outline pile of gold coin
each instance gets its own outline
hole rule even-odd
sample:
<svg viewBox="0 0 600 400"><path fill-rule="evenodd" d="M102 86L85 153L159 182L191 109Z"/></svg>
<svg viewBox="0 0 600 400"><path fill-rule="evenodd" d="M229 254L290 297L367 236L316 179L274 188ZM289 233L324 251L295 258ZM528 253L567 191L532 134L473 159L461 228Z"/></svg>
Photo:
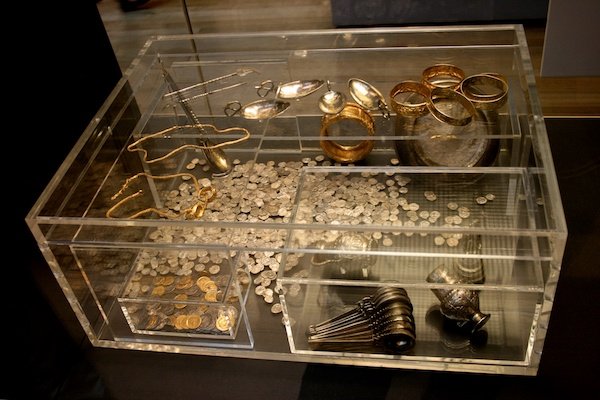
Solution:
<svg viewBox="0 0 600 400"><path fill-rule="evenodd" d="M190 329L194 330L200 327L202 320L201 316L197 314L181 314L177 316L172 316L171 320L173 321L173 325L177 331L178 330Z"/></svg>

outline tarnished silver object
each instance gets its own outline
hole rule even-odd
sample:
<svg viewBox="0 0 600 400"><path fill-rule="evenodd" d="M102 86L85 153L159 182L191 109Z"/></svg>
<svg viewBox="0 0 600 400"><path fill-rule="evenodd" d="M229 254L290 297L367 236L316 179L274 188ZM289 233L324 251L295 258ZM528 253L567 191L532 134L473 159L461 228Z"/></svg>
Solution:
<svg viewBox="0 0 600 400"><path fill-rule="evenodd" d="M258 120L263 120L272 118L284 112L290 105L290 103L274 99L275 100L259 100L243 105L238 101L229 102L225 107L224 111L227 116L232 116L238 114L247 119Z"/></svg>
<svg viewBox="0 0 600 400"><path fill-rule="evenodd" d="M460 288L436 289L431 289L440 302L440 311L446 317L452 320L456 320L459 327L469 326L471 332L475 332L485 325L491 316L481 312L479 304L479 291L468 289ZM460 276L457 272L457 268L442 265L433 270L427 277L427 282L454 285L469 283L462 280Z"/></svg>
<svg viewBox="0 0 600 400"><path fill-rule="evenodd" d="M327 83L327 87L328 91L320 97L319 102L319 107L321 111L327 114L336 114L342 111L346 104L346 97L343 93L335 91L331 89L330 81L328 79Z"/></svg>
<svg viewBox="0 0 600 400"><path fill-rule="evenodd" d="M400 288L384 287L379 289L371 296L366 296L357 303L355 308L347 312L309 327L307 334L309 344L343 351L347 346L366 345L382 346L388 351L395 353L405 352L414 346L416 335L414 318L412 314L413 307L406 290Z"/></svg>
<svg viewBox="0 0 600 400"><path fill-rule="evenodd" d="M278 99L289 100L301 98L311 94L321 88L326 83L322 80L298 80L277 85L276 86L272 80L266 80L256 87L259 97L265 97L274 90L276 92L275 97Z"/></svg>
<svg viewBox="0 0 600 400"><path fill-rule="evenodd" d="M455 263L458 275L460 280L465 283L480 284L485 283L485 275L483 262L481 258L464 258L462 259L457 259ZM468 235L463 237L462 244L465 254L470 255L476 255L481 254L482 244L482 240L480 235Z"/></svg>
<svg viewBox="0 0 600 400"><path fill-rule="evenodd" d="M234 72L215 78L206 81L200 82L190 86L168 93L163 96L165 98L174 97L179 98L179 95L184 95L188 96L190 92L194 91L197 89L202 88L209 84L232 77L236 76L243 77L249 74L257 72L256 70L249 68L242 67L238 69ZM186 97L182 100L187 102L199 97L229 89L237 87L246 83L242 82L236 84L206 92L195 96L190 97Z"/></svg>
<svg viewBox="0 0 600 400"><path fill-rule="evenodd" d="M329 269L329 273L334 273L347 279L369 279L369 269L375 262L372 252L376 246L376 242L371 238L361 233L355 232L345 232L334 241L330 243L323 241L316 242L316 246L321 249L324 253L315 253L311 259L312 265L322 265L337 264L337 269ZM331 253L333 249L335 253Z"/></svg>
<svg viewBox="0 0 600 400"><path fill-rule="evenodd" d="M457 326L455 322L447 318L441 313L439 305L435 305L428 310L425 317L426 324L436 330L439 335L441 344L448 353L459 355L464 354L475 353L484 348L487 343L488 337L487 331L483 329L472 332L461 327Z"/></svg>
<svg viewBox="0 0 600 400"><path fill-rule="evenodd" d="M197 128L199 132L202 136L198 139L200 145L207 148L202 149L202 151L212 169L216 171L213 175L220 176L228 174L231 170L232 166L224 151L220 148L215 148L212 142L206 137L207 133L203 127L200 121L186 101L184 101L185 97L181 93L175 82L167 70L161 62L160 64L163 76L171 89L175 94L185 114Z"/></svg>
<svg viewBox="0 0 600 400"><path fill-rule="evenodd" d="M370 111L373 111L377 110L381 112L386 119L390 118L391 112L382 93L369 83L363 80L356 78L351 78L348 82L349 91L354 100L362 107Z"/></svg>

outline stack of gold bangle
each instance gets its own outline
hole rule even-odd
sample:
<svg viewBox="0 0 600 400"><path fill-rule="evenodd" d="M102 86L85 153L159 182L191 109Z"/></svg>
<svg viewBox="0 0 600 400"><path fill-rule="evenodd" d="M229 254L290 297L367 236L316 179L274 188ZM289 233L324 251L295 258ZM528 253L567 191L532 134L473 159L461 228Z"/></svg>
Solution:
<svg viewBox="0 0 600 400"><path fill-rule="evenodd" d="M358 105L353 103L347 103L343 109L337 114L326 114L322 117L320 135L321 136L320 145L325 154L329 157L338 162L345 163L352 163L363 159L370 153L373 148L374 144L373 140L364 140L355 145L343 145L327 138L330 134L329 129L332 125L338 123L343 120L353 120L359 122L367 131L368 136L374 136L375 132L374 123L370 114Z"/></svg>
<svg viewBox="0 0 600 400"><path fill-rule="evenodd" d="M508 81L503 75L496 73L482 73L466 77L463 70L451 64L438 64L425 69L422 74L421 82L411 81L403 81L396 85L390 92L391 106L398 115L409 117L419 117L429 113L441 122L456 126L463 126L469 124L476 115L476 109L489 111L498 109L506 103L508 91ZM456 117L446 114L435 104L441 101L455 102L464 110L464 117ZM421 96L424 101L415 103L405 100L398 100L397 96L404 93L411 93ZM476 89L478 85L497 88L497 92L490 94L485 94Z"/></svg>

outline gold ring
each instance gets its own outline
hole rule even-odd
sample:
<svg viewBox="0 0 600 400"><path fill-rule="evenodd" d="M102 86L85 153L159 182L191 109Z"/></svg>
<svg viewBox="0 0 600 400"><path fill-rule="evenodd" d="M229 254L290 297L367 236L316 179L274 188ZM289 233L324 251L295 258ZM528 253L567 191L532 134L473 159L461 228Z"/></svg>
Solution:
<svg viewBox="0 0 600 400"><path fill-rule="evenodd" d="M430 97L431 93L430 89L422 83L414 81L403 81L395 86L390 92L391 105L395 112L400 115L417 117L428 114L427 101ZM419 95L423 97L423 102L417 103L407 102L408 98L403 101L398 101L394 98L401 93L410 93Z"/></svg>
<svg viewBox="0 0 600 400"><path fill-rule="evenodd" d="M471 101L476 108L486 110L492 110L500 108L506 103L508 90L508 84L507 80L503 75L495 73L484 73L467 77L460 83L460 91L467 99ZM475 88L478 85L493 87L499 90L498 92L490 94L482 93Z"/></svg>
<svg viewBox="0 0 600 400"><path fill-rule="evenodd" d="M425 69L422 74L422 83L430 89L437 88L444 88L457 89L462 81L465 77L464 71L458 67L450 64L439 64L432 66Z"/></svg>
<svg viewBox="0 0 600 400"><path fill-rule="evenodd" d="M431 90L431 95L427 104L427 106L432 115L439 121L445 123L455 126L464 126L470 123L476 114L476 110L472 103L463 95L449 88L442 88L438 87ZM469 115L463 118L457 118L447 114L440 110L436 105L437 100L450 100L461 105Z"/></svg>
<svg viewBox="0 0 600 400"><path fill-rule="evenodd" d="M365 140L355 145L343 145L327 138L329 134L328 130L331 125L338 123L344 120L352 120L357 121L366 129L369 136L374 136L375 132L374 123L370 114L358 105L353 103L347 103L343 109L337 114L326 114L322 117L320 133L321 138L320 145L325 154L332 159L338 162L345 163L350 163L364 159L370 153L374 145L374 140Z"/></svg>

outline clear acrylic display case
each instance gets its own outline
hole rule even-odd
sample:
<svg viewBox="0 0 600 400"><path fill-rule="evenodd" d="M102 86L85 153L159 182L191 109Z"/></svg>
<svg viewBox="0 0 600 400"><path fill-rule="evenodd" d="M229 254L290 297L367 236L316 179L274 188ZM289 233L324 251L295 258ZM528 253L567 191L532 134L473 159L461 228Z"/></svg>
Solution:
<svg viewBox="0 0 600 400"><path fill-rule="evenodd" d="M88 337L95 346L264 359L437 370L530 375L538 371L567 234L561 202L523 29L515 25L483 26L337 30L243 34L163 36L150 39L83 134L26 219L42 251ZM238 100L243 106L260 99L255 88L268 79L277 84L302 80L329 80L332 89L349 95L347 81L358 77L379 89L389 103L389 92L399 81L419 80L424 69L435 64L454 64L470 75L493 72L506 76L509 88L507 102L495 112L480 112L469 128L447 129L430 118L404 119L394 113L387 120L379 110L372 112L374 135L356 134L351 140L371 140L374 148L362 162L339 164L325 158L320 144L322 116L317 100L328 88L290 102L288 109L272 118L254 120L224 113L225 104ZM312 345L306 340L309 326L354 308L359 300L382 287L402 287L411 298L417 341L411 350L393 355L374 346L330 349ZM476 336L449 327L434 291L465 289L478 293L480 309L491 317ZM236 142L222 148L234 168L228 175L214 174L197 145L207 139L213 143ZM432 282L427 278L436 268L481 266L486 277L480 281ZM181 218L181 213L201 196L194 183L215 188L215 196L204 200L200 218ZM167 95L174 87L164 76L164 67L179 88L209 82L186 93L193 116L182 108L181 100ZM469 163L469 154L483 145L495 154L486 164ZM416 164L410 156L422 151L450 164ZM192 124L191 117L206 125L201 138L194 128L168 130L172 126ZM429 146L441 132L446 140L434 150ZM140 145L147 153L132 148L133 142L147 137ZM349 140L340 131L329 140ZM171 156L153 161L182 146L187 146ZM149 209L171 213L166 218ZM238 141L245 129L251 137ZM165 129L165 135L148 136Z"/></svg>

